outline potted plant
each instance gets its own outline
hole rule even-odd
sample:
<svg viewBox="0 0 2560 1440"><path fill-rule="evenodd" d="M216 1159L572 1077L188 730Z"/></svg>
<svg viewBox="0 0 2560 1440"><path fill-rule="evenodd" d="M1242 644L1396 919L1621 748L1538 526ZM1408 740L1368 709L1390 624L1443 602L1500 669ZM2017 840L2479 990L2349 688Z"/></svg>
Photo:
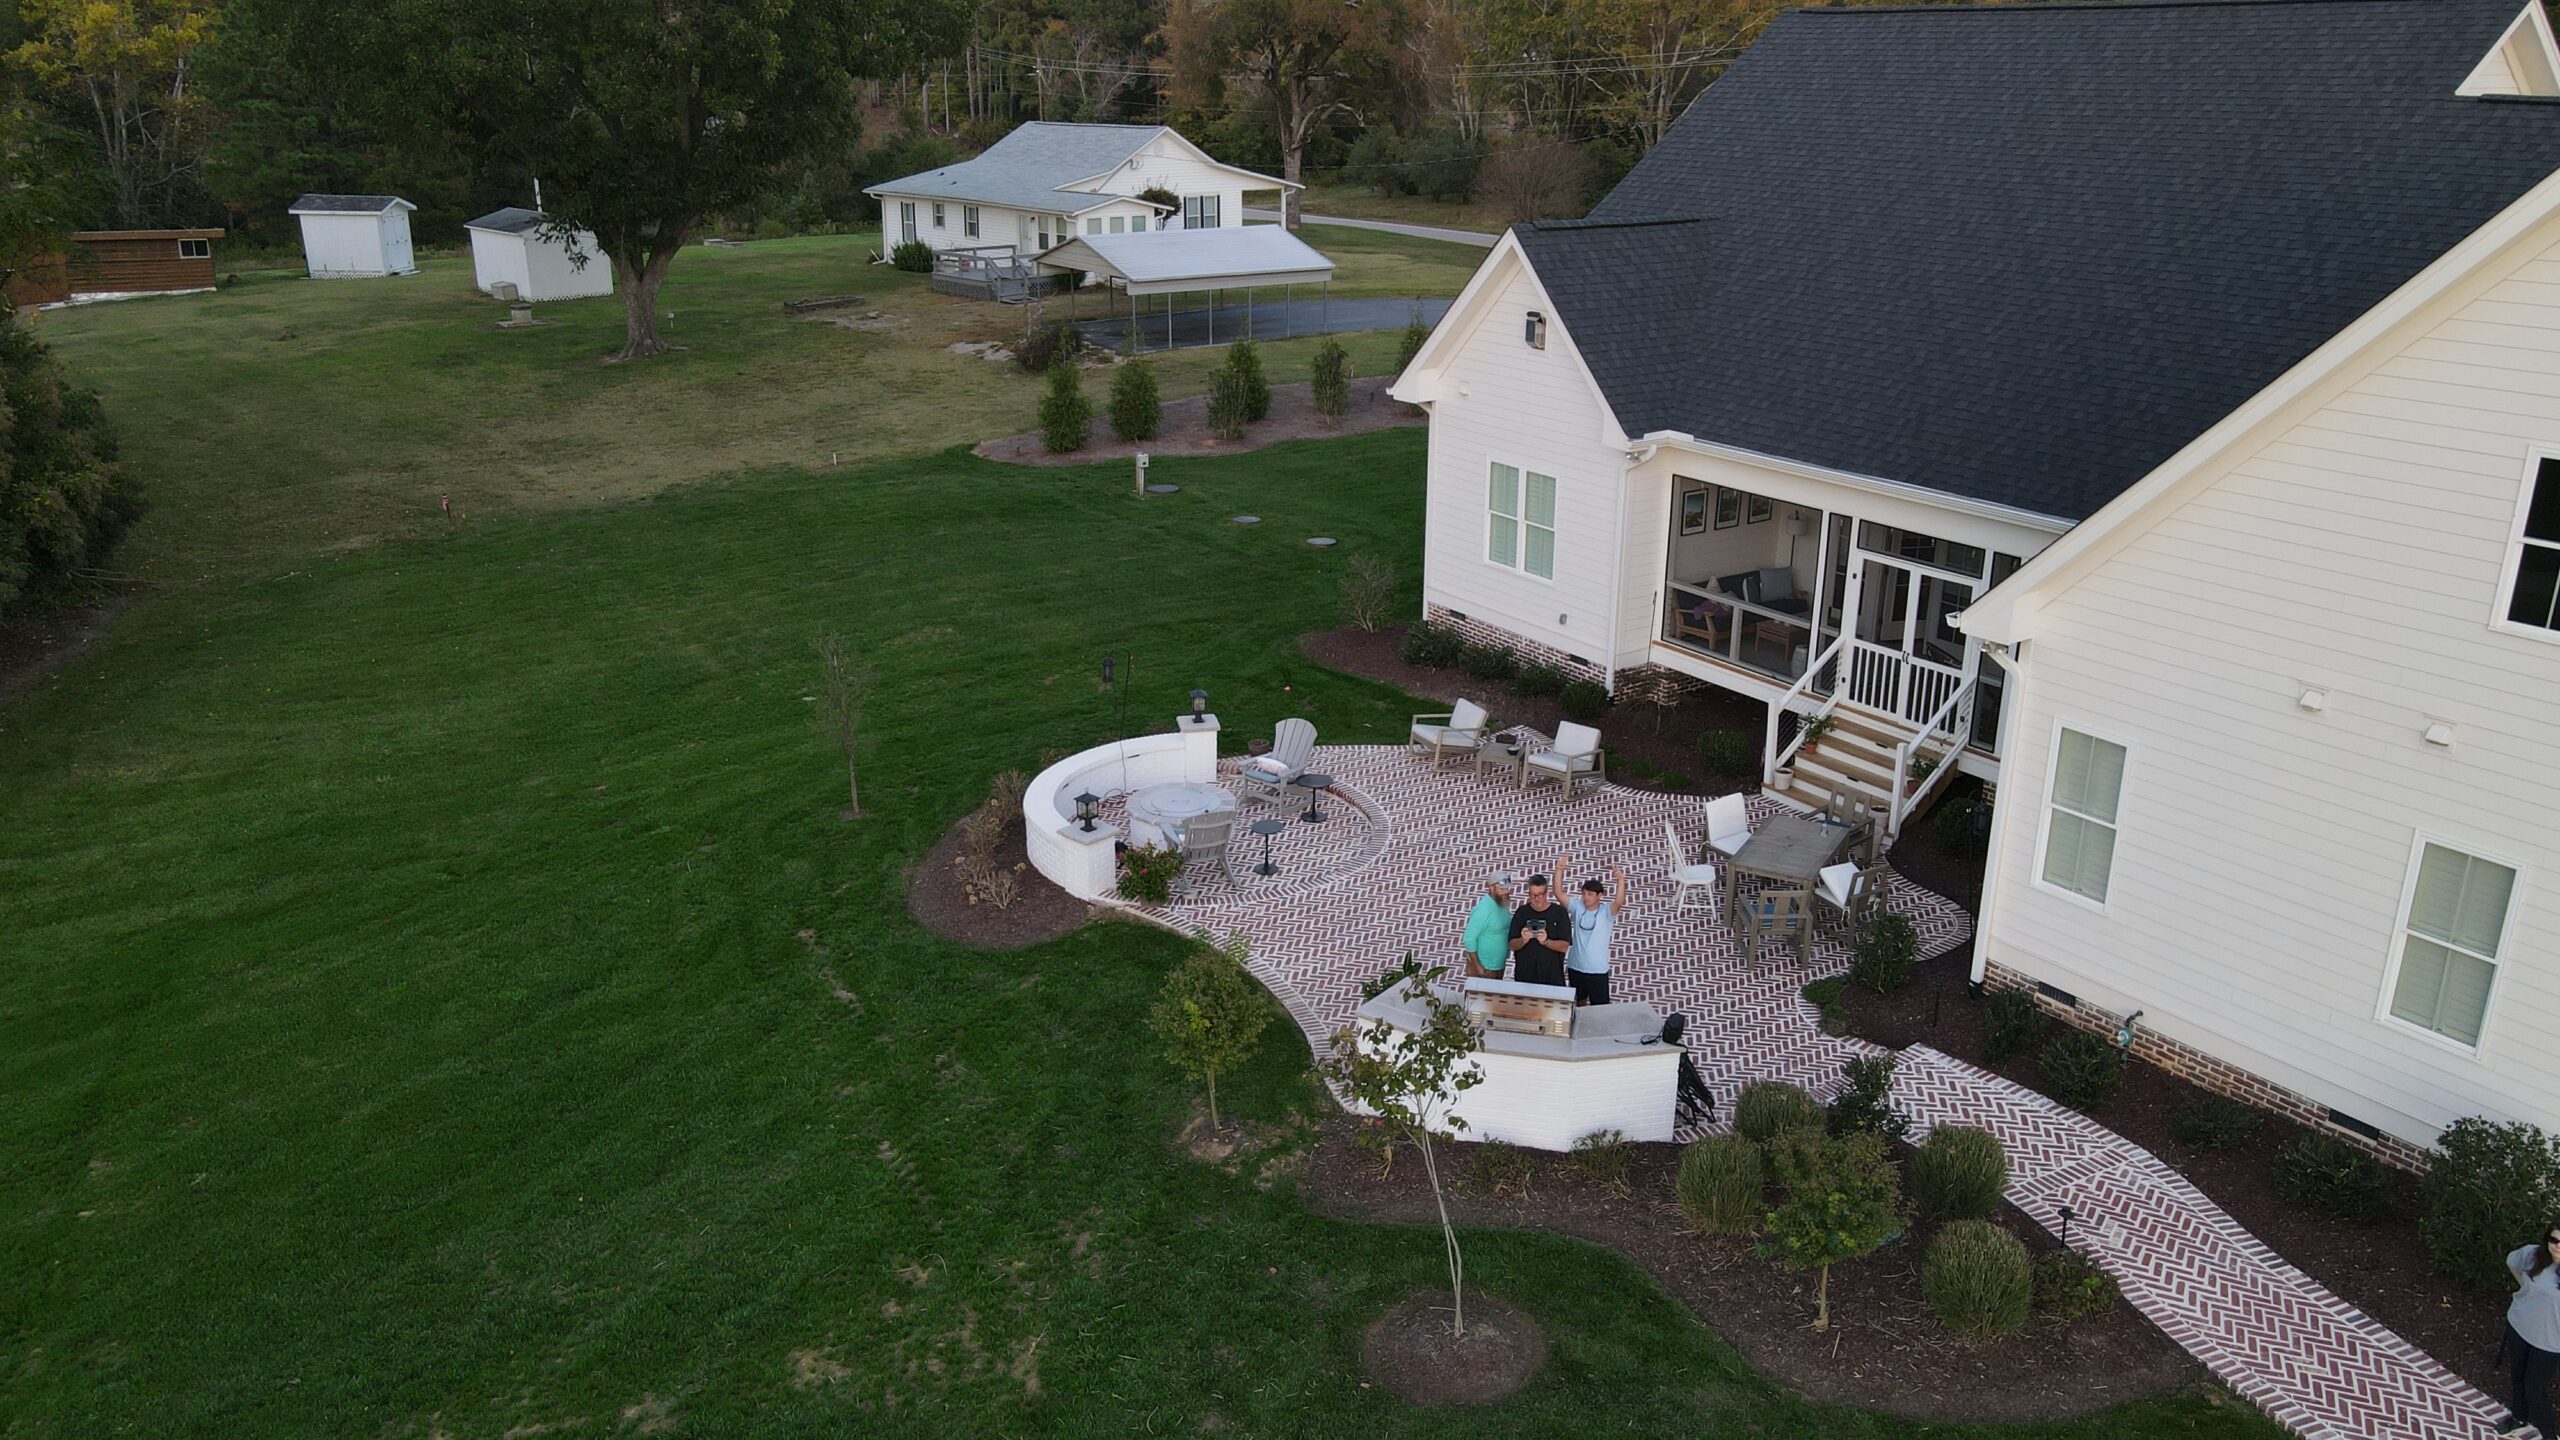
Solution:
<svg viewBox="0 0 2560 1440"><path fill-rule="evenodd" d="M1809 717L1802 722L1801 729L1804 749L1814 748L1834 728L1835 718L1828 713Z"/></svg>

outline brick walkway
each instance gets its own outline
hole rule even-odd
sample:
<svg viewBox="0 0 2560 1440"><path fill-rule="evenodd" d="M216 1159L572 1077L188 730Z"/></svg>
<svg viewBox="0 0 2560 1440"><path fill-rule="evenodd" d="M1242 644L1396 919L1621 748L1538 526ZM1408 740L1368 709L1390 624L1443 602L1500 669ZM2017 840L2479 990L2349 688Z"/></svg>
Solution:
<svg viewBox="0 0 2560 1440"><path fill-rule="evenodd" d="M1815 941L1810 972L1785 961L1752 970L1722 926L1700 911L1672 912L1662 822L1671 819L1690 854L1700 849L1703 820L1698 800L1614 788L1563 806L1551 786L1524 793L1451 765L1437 774L1398 747L1320 747L1312 767L1336 777L1321 825L1292 821L1271 845L1278 876L1250 875L1262 844L1245 823L1296 815L1305 805L1245 802L1237 831L1239 887L1216 877L1149 916L1177 928L1251 937L1253 971L1285 1004L1320 1054L1358 1006L1359 986L1407 952L1455 968L1457 935L1486 870L1545 871L1570 849L1576 877L1623 864L1632 896L1614 945L1613 996L1687 1014L1691 1059L1726 1106L1740 1083L1778 1078L1829 1094L1844 1060L1876 1047L1820 1033L1799 991L1808 978L1845 967L1846 947L1826 934ZM2505 1410L2270 1252L2165 1164L2092 1120L2001 1078L1924 1046L1903 1051L1895 1097L1919 1131L1953 1121L1992 1129L2009 1150L2011 1201L2056 1234L2064 1204L2075 1212L2068 1239L2115 1275L2127 1299L2226 1383L2298 1433L2321 1440L2479 1440ZM1968 936L1971 918L1955 905L1896 876L1887 899L1919 929L1922 954L1936 954ZM1755 797L1754 823L1779 807Z"/></svg>

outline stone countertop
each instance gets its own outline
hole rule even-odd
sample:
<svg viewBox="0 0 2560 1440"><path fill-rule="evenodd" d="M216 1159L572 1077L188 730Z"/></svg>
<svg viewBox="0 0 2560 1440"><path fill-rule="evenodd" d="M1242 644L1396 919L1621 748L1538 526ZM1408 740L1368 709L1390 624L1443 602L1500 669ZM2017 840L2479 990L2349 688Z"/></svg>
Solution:
<svg viewBox="0 0 2560 1440"><path fill-rule="evenodd" d="M1564 1037L1495 1030L1483 1031L1479 1042L1482 1053L1535 1059L1578 1062L1679 1055L1679 1046L1640 1043L1661 1033L1664 1018L1652 1006L1638 1002L1585 1007L1576 1011L1573 1035ZM1405 991L1392 991L1364 1003L1357 1012L1359 1021L1381 1021L1399 1030L1416 1031L1422 1023L1422 1010ZM1442 994L1441 998L1456 1003L1455 995Z"/></svg>

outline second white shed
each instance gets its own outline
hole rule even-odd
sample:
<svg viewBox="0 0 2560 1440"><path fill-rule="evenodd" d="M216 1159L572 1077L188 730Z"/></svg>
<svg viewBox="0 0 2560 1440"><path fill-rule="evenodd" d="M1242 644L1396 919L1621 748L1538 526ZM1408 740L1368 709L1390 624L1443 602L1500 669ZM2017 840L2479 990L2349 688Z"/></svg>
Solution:
<svg viewBox="0 0 2560 1440"><path fill-rule="evenodd" d="M477 287L488 293L500 281L515 285L519 297L535 303L612 294L614 287L612 267L591 232L579 231L564 235L548 231L541 211L508 206L468 222Z"/></svg>
<svg viewBox="0 0 2560 1440"><path fill-rule="evenodd" d="M417 207L397 196L312 193L301 196L288 212L299 219L309 275L313 278L364 278L411 274L416 271L408 216Z"/></svg>

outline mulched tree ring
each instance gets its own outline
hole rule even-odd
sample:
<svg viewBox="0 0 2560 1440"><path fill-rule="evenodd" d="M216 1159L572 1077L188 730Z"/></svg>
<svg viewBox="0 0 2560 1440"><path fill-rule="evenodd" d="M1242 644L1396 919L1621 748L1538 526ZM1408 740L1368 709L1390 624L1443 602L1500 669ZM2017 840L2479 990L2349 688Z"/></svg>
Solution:
<svg viewBox="0 0 2560 1440"><path fill-rule="evenodd" d="M1505 1398L1525 1386L1544 1365L1548 1349L1541 1330L1527 1314L1497 1297L1470 1295L1466 1303L1466 1333L1462 1339L1451 1334L1452 1304L1449 1292L1424 1291L1407 1298L1369 1326L1361 1343L1364 1368L1373 1381L1412 1404L1434 1406L1483 1404Z"/></svg>
<svg viewBox="0 0 2560 1440"><path fill-rule="evenodd" d="M995 864L1016 874L1020 892L1010 905L1000 909L988 903L971 904L956 859L962 848L962 817L943 836L913 872L907 893L908 909L919 925L939 938L979 951L1015 951L1061 937L1082 925L1094 914L1091 906L1067 893L1027 863L1027 853L1020 824L1010 825L994 856Z"/></svg>

